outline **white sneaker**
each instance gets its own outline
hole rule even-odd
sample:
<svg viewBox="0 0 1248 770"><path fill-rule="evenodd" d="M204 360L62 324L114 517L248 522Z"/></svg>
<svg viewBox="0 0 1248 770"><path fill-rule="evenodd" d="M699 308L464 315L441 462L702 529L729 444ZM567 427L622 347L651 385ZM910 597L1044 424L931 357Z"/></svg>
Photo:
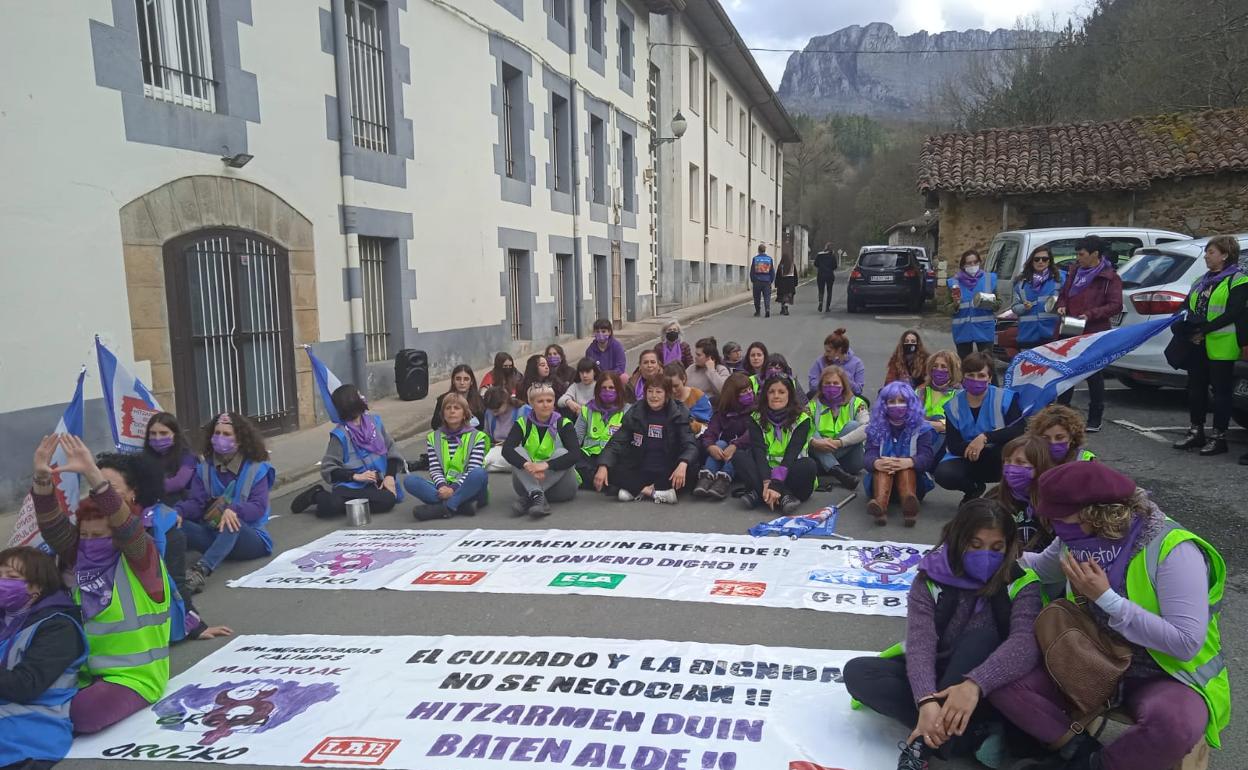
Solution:
<svg viewBox="0 0 1248 770"><path fill-rule="evenodd" d="M662 504L677 504L677 494L675 490L670 489L668 490L656 490L653 494L653 499L655 503Z"/></svg>
<svg viewBox="0 0 1248 770"><path fill-rule="evenodd" d="M624 489L620 489L618 493L617 498L620 502L633 502L641 498L635 497L630 493Z"/></svg>

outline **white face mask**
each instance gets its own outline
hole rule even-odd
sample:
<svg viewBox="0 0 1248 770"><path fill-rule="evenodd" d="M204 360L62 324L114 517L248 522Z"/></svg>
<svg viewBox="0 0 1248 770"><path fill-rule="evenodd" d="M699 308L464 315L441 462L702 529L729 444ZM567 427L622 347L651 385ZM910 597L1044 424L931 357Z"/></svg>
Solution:
<svg viewBox="0 0 1248 770"><path fill-rule="evenodd" d="M973 277L978 275L980 270L980 265L969 265L965 268L965 272L969 275Z"/></svg>

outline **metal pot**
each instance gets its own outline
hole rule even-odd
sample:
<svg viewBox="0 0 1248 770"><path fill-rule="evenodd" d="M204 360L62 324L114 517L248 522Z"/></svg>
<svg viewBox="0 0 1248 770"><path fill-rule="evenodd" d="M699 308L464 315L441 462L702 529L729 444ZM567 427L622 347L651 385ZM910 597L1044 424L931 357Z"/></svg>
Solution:
<svg viewBox="0 0 1248 770"><path fill-rule="evenodd" d="M973 307L980 309L991 309L995 308L998 296L994 293L984 292L976 292L972 300Z"/></svg>
<svg viewBox="0 0 1248 770"><path fill-rule="evenodd" d="M346 514L349 525L355 527L368 525L371 521L371 517L369 501L363 498L348 500L345 505L346 509Z"/></svg>
<svg viewBox="0 0 1248 770"><path fill-rule="evenodd" d="M1063 316L1059 332L1059 336L1064 337L1074 337L1084 335L1087 320L1071 316Z"/></svg>
<svg viewBox="0 0 1248 770"><path fill-rule="evenodd" d="M1046 298L1044 305L1044 311L1047 313L1053 313L1057 307L1058 299L1059 298L1055 295Z"/></svg>

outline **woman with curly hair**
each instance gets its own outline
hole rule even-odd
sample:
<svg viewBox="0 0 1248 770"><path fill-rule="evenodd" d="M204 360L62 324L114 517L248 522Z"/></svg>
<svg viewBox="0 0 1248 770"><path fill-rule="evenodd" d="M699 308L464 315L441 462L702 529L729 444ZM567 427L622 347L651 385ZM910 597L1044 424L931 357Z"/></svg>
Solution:
<svg viewBox="0 0 1248 770"><path fill-rule="evenodd" d="M960 362L955 352L950 350L940 350L928 357L925 384L915 390L924 406L929 425L940 435L938 457L943 451L946 422L944 407L958 393L962 379Z"/></svg>
<svg viewBox="0 0 1248 770"><path fill-rule="evenodd" d="M822 471L847 489L856 489L864 467L864 448L870 412L866 401L852 392L852 382L848 374L838 366L824 368L819 378L817 390L807 407L812 419L810 454L819 464Z"/></svg>
<svg viewBox="0 0 1248 770"><path fill-rule="evenodd" d="M926 380L928 353L917 330L908 329L902 335L887 365L885 384L899 380L908 382L916 390Z"/></svg>
<svg viewBox="0 0 1248 770"><path fill-rule="evenodd" d="M174 505L183 499L188 491L199 459L192 450L175 416L167 412L156 412L149 420L145 433L144 453L159 464L165 474L164 493L159 502L169 505Z"/></svg>
<svg viewBox="0 0 1248 770"><path fill-rule="evenodd" d="M1096 459L1096 455L1084 447L1086 436L1086 424L1081 414L1070 407L1059 404L1051 404L1029 419L1027 433L1045 440L1048 444L1054 464L1061 464L1074 461L1090 461Z"/></svg>
<svg viewBox="0 0 1248 770"><path fill-rule="evenodd" d="M912 387L904 381L895 381L882 388L873 406L867 432L865 459L867 474L864 480L864 488L871 497L866 508L877 526L886 526L888 506L895 490L902 508L904 525L911 528L916 525L922 498L935 486L928 472L934 467L936 434L928 424L924 410Z"/></svg>
<svg viewBox="0 0 1248 770"><path fill-rule="evenodd" d="M275 479L275 470L268 462L268 453L261 435L246 417L235 412L221 412L204 429L203 459L199 464L188 498L176 506L191 548L201 553L199 562L187 571L187 586L192 594L202 591L209 577L224 560L240 561L261 558L272 553L273 542L266 528L270 513L270 491Z"/></svg>
<svg viewBox="0 0 1248 770"><path fill-rule="evenodd" d="M989 695L990 701L1008 720L1043 744L1062 747L1061 756L1042 766L1081 770L1092 768L1131 768L1135 770L1165 770L1176 766L1203 741L1216 749L1230 720L1231 698L1227 663L1221 648L1220 612L1228 575L1223 557L1210 543L1169 519L1132 479L1100 463L1073 462L1060 465L1040 476L1036 513L1051 524L1057 539L1042 553L1023 553L1019 564L1034 571L1044 584L1067 583L1067 599L1082 598L1096 626L1126 641L1133 652L1128 670L1118 681L1103 682L1135 722L1105 746L1089 730L1072 734L1072 717L1067 700L1043 663Z"/></svg>

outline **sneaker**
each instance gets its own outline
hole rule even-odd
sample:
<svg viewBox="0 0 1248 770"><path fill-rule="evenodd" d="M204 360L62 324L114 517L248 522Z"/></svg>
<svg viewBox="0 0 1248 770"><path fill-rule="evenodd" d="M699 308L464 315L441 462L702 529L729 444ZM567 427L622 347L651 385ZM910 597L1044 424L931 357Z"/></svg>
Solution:
<svg viewBox="0 0 1248 770"><path fill-rule="evenodd" d="M512 505L512 515L517 517L527 515L533 502L533 494L526 497L516 499Z"/></svg>
<svg viewBox="0 0 1248 770"><path fill-rule="evenodd" d="M1192 426L1187 431L1186 438L1173 444L1172 447L1179 450L1185 450L1204 447L1206 440L1203 426Z"/></svg>
<svg viewBox="0 0 1248 770"><path fill-rule="evenodd" d="M925 757L926 747L922 739L918 738L910 744L903 742L897 745L901 751L896 770L928 770L929 764Z"/></svg>
<svg viewBox="0 0 1248 770"><path fill-rule="evenodd" d="M731 492L732 479L728 474L721 472L716 474L713 484L708 491L708 496L712 499L721 501L727 498Z"/></svg>
<svg viewBox="0 0 1248 770"><path fill-rule="evenodd" d="M1091 419L1090 417L1085 429L1087 433L1097 433L1101 431L1102 427L1102 418Z"/></svg>
<svg viewBox="0 0 1248 770"><path fill-rule="evenodd" d="M327 491L318 483L314 483L296 495L290 505L290 510L292 514L299 514L304 512L314 504L318 496Z"/></svg>
<svg viewBox="0 0 1248 770"><path fill-rule="evenodd" d="M186 585L189 593L193 595L201 593L206 586L207 577L211 574L211 570L206 568L201 564L197 564L186 571Z"/></svg>
<svg viewBox="0 0 1248 770"><path fill-rule="evenodd" d="M538 491L530 495L531 501L529 509L529 515L533 518L542 518L548 516L553 512L543 492Z"/></svg>
<svg viewBox="0 0 1248 770"><path fill-rule="evenodd" d="M1218 455L1226 453L1229 451L1224 431L1219 431L1215 430L1210 433L1208 442L1200 449L1198 454L1203 457Z"/></svg>
<svg viewBox="0 0 1248 770"><path fill-rule="evenodd" d="M666 490L656 490L653 494L653 501L658 504L666 504L671 505L677 503L677 492L673 489Z"/></svg>
<svg viewBox="0 0 1248 770"><path fill-rule="evenodd" d="M786 494L782 496L779 502L779 506L782 514L787 516L792 515L801 507L801 501L795 497Z"/></svg>
<svg viewBox="0 0 1248 770"><path fill-rule="evenodd" d="M432 521L450 518L454 514L441 503L436 503L432 504L424 504L416 506L413 512L414 520L421 521Z"/></svg>
<svg viewBox="0 0 1248 770"><path fill-rule="evenodd" d="M628 503L640 500L640 496L636 496L622 488L618 491L617 498L621 502Z"/></svg>
<svg viewBox="0 0 1248 770"><path fill-rule="evenodd" d="M742 506L747 510L751 510L758 506L760 502L760 497L754 490L747 490L740 498Z"/></svg>
<svg viewBox="0 0 1248 770"><path fill-rule="evenodd" d="M708 497L715 477L710 471L704 469L699 472L698 481L692 492L693 497L704 498Z"/></svg>

